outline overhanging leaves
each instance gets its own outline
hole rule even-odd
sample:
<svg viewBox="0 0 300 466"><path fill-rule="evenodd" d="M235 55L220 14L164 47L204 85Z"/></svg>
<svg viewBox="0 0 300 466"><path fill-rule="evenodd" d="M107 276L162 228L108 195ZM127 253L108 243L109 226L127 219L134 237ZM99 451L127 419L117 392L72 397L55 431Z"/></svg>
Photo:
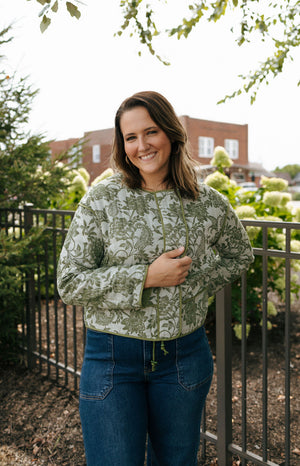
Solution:
<svg viewBox="0 0 300 466"><path fill-rule="evenodd" d="M76 17L74 18L80 19L81 13L76 5L82 3L78 0L74 0L71 2L64 0L35 0L45 7L40 11L39 16L42 16L42 20L40 24L40 29L43 34L51 23L51 19L50 15L53 13L57 13L60 4L64 4L71 17Z"/></svg>
<svg viewBox="0 0 300 466"><path fill-rule="evenodd" d="M43 18L40 24L40 29L42 33L47 29L51 22L51 19L45 15L43 15Z"/></svg>
<svg viewBox="0 0 300 466"><path fill-rule="evenodd" d="M166 65L170 63L166 60L162 59L156 48L153 40L156 36L164 34L170 37L175 35L178 39L187 38L200 21L218 22L225 15L229 16L234 10L240 13L240 21L237 25L238 34L235 40L239 46L252 41L257 33L262 41L269 37L274 44L274 52L262 62L258 69L240 77L245 83L237 90L220 101L224 102L243 93L249 93L251 104L255 101L258 90L263 82L267 83L269 78L273 78L282 72L285 63L292 58L293 51L299 46L300 22L300 0L271 0L263 2L256 0L218 0L210 1L206 0L193 2L188 7L189 14L181 20L180 24L170 29L160 30L156 27L154 2L139 0L120 0L120 6L122 10L123 22L115 35L121 36L127 30L131 37L137 37L140 43L147 48L149 52ZM82 3L78 0L70 2L63 0L36 0L44 7L41 13L43 17L41 24L41 31L45 32L51 21L50 14L58 11L59 3L63 3L72 17L80 18L80 12L77 5ZM169 7L172 8L172 1L168 1ZM167 0L156 0L161 2L167 3Z"/></svg>
<svg viewBox="0 0 300 466"><path fill-rule="evenodd" d="M189 6L190 17L184 17L179 25L164 31L159 31L155 24L153 11L149 3L141 8L142 0L135 1L127 0L122 0L119 5L123 10L123 16L125 20L117 34L121 35L126 29L131 29L131 36L137 35L141 43L146 45L149 51L164 63L169 63L162 60L153 46L152 38L156 35L164 33L168 36L175 36L179 39L186 38L199 23L200 19L216 22L222 17L231 13L238 8L241 14L241 19L238 29L239 33L236 41L239 46L251 42L255 34L260 34L261 42L268 38L274 42L274 53L263 61L258 69L245 75L240 76L245 83L241 88L226 96L220 103L244 93L249 93L251 104L255 101L259 88L263 82L268 83L268 79L276 77L283 69L284 64L291 59L293 50L299 46L300 25L299 21L300 13L300 1L289 0L261 2L257 0L227 0L195 2Z"/></svg>
<svg viewBox="0 0 300 466"><path fill-rule="evenodd" d="M78 19L80 18L81 14L77 7L77 6L70 2L66 2L66 6L68 11L72 17L74 16Z"/></svg>

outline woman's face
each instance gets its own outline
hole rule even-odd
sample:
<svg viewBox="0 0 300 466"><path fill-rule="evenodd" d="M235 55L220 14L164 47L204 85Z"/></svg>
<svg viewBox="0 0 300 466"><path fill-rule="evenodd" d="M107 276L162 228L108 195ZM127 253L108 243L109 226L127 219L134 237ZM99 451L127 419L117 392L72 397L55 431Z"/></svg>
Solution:
<svg viewBox="0 0 300 466"><path fill-rule="evenodd" d="M132 164L136 166L145 182L145 187L151 187L155 183L162 182L168 173L169 161L171 150L171 142L166 134L151 118L146 108L142 107L136 107L123 113L120 120L120 126L124 141L125 152Z"/></svg>

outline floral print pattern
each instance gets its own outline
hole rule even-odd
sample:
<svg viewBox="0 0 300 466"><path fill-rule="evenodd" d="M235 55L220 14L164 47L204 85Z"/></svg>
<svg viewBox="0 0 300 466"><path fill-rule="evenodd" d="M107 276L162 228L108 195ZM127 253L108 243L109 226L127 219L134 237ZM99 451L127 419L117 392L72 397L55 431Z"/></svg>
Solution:
<svg viewBox="0 0 300 466"><path fill-rule="evenodd" d="M199 196L196 201L182 197L174 190L148 192L141 189L130 189L124 185L120 174L116 174L94 186L82 199L75 214L62 249L58 267L58 290L64 303L84 306L86 326L91 329L136 338L155 341L172 339L189 334L204 324L207 312L208 298L227 283L235 280L253 261L252 249L246 232L226 198L207 185L201 183ZM186 280L182 285L143 289L148 267L159 255L184 245L185 252L193 261Z"/></svg>

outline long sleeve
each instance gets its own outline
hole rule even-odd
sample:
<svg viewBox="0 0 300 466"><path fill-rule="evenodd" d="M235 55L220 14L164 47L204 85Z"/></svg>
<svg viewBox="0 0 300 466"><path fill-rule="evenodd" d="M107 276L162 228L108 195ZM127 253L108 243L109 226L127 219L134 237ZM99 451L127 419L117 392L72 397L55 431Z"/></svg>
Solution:
<svg viewBox="0 0 300 466"><path fill-rule="evenodd" d="M132 265L120 265L104 266L103 261L103 244L99 220L91 208L80 204L75 214L62 249L58 266L58 291L63 301L68 304L81 305L100 305L102 309L121 309L140 308L142 304L142 294L148 266L144 264Z"/></svg>
<svg viewBox="0 0 300 466"><path fill-rule="evenodd" d="M247 233L230 204L228 203L227 211L225 219L221 228L221 231L216 242L213 246L216 252L214 270L210 270L209 275L208 292L210 296L218 291L227 283L232 282L238 278L242 272L248 269L254 258L251 245Z"/></svg>

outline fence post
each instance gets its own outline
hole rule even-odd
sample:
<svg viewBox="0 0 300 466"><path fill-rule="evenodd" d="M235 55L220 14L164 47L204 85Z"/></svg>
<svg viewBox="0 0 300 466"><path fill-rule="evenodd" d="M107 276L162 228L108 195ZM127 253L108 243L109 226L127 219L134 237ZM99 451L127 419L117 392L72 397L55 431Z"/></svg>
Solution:
<svg viewBox="0 0 300 466"><path fill-rule="evenodd" d="M228 449L228 445L232 443L232 362L231 307L231 285L227 285L222 290L217 293L216 298L216 350L217 372L217 453L219 466L228 466L232 464L232 456Z"/></svg>
<svg viewBox="0 0 300 466"><path fill-rule="evenodd" d="M26 322L27 358L28 369L34 369L36 362L36 358L34 352L36 349L36 333L35 310L35 292L34 271L28 271L26 274ZM24 207L24 227L25 235L29 234L30 230L33 226L33 217L32 210L33 204L28 203Z"/></svg>

